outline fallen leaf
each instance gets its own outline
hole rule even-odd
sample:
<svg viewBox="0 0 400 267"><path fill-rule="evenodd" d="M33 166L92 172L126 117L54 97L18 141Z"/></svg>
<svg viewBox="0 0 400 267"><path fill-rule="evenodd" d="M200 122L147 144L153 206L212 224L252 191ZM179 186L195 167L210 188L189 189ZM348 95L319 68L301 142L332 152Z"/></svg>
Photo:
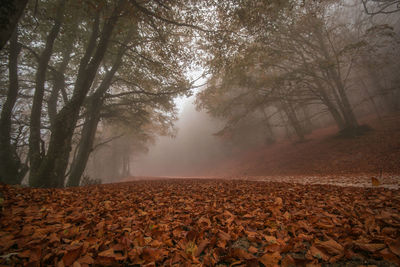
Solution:
<svg viewBox="0 0 400 267"><path fill-rule="evenodd" d="M195 257L199 257L204 250L207 246L209 243L209 241L207 240L202 240L197 248L197 250L195 254Z"/></svg>
<svg viewBox="0 0 400 267"><path fill-rule="evenodd" d="M77 245L69 245L71 246L67 247L67 250L64 255L62 259L63 263L68 266L69 265L73 264L78 258L80 255L82 251L83 244L79 244Z"/></svg>
<svg viewBox="0 0 400 267"><path fill-rule="evenodd" d="M94 264L94 259L90 256L86 254L87 255L85 255L77 260L81 265L84 264L89 264L87 265Z"/></svg>
<svg viewBox="0 0 400 267"><path fill-rule="evenodd" d="M278 265L279 262L282 257L281 256L279 252L275 252L273 253L267 253L265 254L261 257L258 260L267 267L269 267L273 266Z"/></svg>
<svg viewBox="0 0 400 267"><path fill-rule="evenodd" d="M199 222L200 226L205 227L209 227L211 226L211 222L208 218L204 217L202 217L198 220L198 224Z"/></svg>
<svg viewBox="0 0 400 267"><path fill-rule="evenodd" d="M387 243L388 246L391 251L399 257L400 257L400 238L395 239L397 240L388 240Z"/></svg>
<svg viewBox="0 0 400 267"><path fill-rule="evenodd" d="M331 255L338 255L343 253L344 251L344 250L343 246L336 242L335 240L331 239L330 240L321 242L318 242L314 244L318 249L320 249L324 250Z"/></svg>
<svg viewBox="0 0 400 267"><path fill-rule="evenodd" d="M250 246L248 249L249 252L255 254L258 252L258 249L253 246Z"/></svg>
<svg viewBox="0 0 400 267"><path fill-rule="evenodd" d="M307 253L307 255L312 256L312 257L326 261L328 261L330 257L321 250L316 247L313 245L312 245Z"/></svg>
<svg viewBox="0 0 400 267"><path fill-rule="evenodd" d="M380 181L376 178L375 177L371 177L371 181L372 185L376 187L380 185Z"/></svg>
<svg viewBox="0 0 400 267"><path fill-rule="evenodd" d="M385 244L377 243L373 243L369 244L367 243L363 243L355 242L354 244L360 249L373 253L382 249L386 247L386 245Z"/></svg>
<svg viewBox="0 0 400 267"><path fill-rule="evenodd" d="M247 260L252 259L255 257L242 249L238 248L233 248L232 251L232 255L234 258L241 259L245 259Z"/></svg>

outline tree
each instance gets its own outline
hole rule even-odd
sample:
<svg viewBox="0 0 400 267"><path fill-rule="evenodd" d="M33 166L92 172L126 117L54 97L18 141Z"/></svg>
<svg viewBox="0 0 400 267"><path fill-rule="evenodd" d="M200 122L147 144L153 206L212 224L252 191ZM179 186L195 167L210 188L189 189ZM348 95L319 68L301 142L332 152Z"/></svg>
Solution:
<svg viewBox="0 0 400 267"><path fill-rule="evenodd" d="M0 155L0 182L11 184L20 184L27 170L27 166L21 163L21 159L17 153L16 144L11 142L12 112L15 106L17 100L19 88L18 77L18 58L21 48L18 42L18 30L15 29L10 41L8 56L8 62L9 84L6 101L4 102L0 117L0 148L1 146Z"/></svg>
<svg viewBox="0 0 400 267"><path fill-rule="evenodd" d="M227 47L218 46L221 40L210 38L205 50L212 55L206 65L212 75L207 89L199 94L199 105L205 107L212 115L225 117L228 121L227 128L232 129L233 125L252 116L259 117L258 110L277 110L285 115L280 119L287 121L300 140L304 139L306 121L310 125L310 114L302 112L310 106L316 114L328 111L340 130L349 135L358 134L359 126L353 106L358 100L352 97L355 86L351 83L357 74L356 62L362 57L367 42L360 32L365 31L366 20L359 20L354 28L349 28L344 17L339 15L340 9L335 3L298 5L293 2L287 6L271 5L275 10L275 16L268 16L266 9L259 8L262 3L248 6L239 6L230 7L229 17L222 15L219 18L224 29L237 29L238 34L226 34L222 36L233 46ZM363 30L357 33L358 27ZM274 113L266 117L272 118Z"/></svg>
<svg viewBox="0 0 400 267"><path fill-rule="evenodd" d="M24 10L29 0L20 0L16 1L12 0L1 0L0 3L0 50L2 49L13 34L16 28L18 22L23 13Z"/></svg>
<svg viewBox="0 0 400 267"><path fill-rule="evenodd" d="M189 93L190 86L184 75L190 63L191 50L184 47L191 40L193 31L205 31L200 26L192 25L195 13L186 12L181 15L178 11L185 9L182 0L160 5L157 1L145 3L123 0L111 3L104 1L69 1L61 0L55 3L47 0L42 3L40 7L56 11L49 16L32 6L28 8L23 22L21 44L23 57L20 65L27 69L21 72L25 80L33 81L34 89L32 105L22 103L25 112L30 110L29 131L29 152L28 157L30 165L29 184L36 187L63 187L68 169L69 185L78 185L93 146L93 140L100 122L116 116L125 117L124 107L134 108L135 114L130 114L135 118L143 117L143 122L134 124L137 128L145 127L153 114L157 114L155 121L163 120L166 125L171 123L166 114L174 113L173 96ZM79 143L73 160L70 153L76 142ZM36 28L31 26L34 19L43 21ZM196 8L194 4L189 4L188 9ZM36 73L34 77L29 73Z"/></svg>

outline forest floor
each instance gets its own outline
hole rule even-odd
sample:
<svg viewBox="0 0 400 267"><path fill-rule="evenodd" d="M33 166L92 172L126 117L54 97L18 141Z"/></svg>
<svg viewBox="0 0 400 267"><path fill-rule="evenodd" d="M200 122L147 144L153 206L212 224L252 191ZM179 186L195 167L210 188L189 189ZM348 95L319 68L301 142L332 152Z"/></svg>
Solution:
<svg viewBox="0 0 400 267"><path fill-rule="evenodd" d="M64 189L38 189L9 186L0 186L4 200L0 217L0 265L47 266L280 266L400 266L400 190L381 188L340 187L329 185L317 185L221 179L164 179L111 184Z"/></svg>
<svg viewBox="0 0 400 267"><path fill-rule="evenodd" d="M355 184L365 184L364 180L368 182L371 177L382 178L384 183L399 185L400 179L400 114L385 115L382 119L372 118L365 118L360 120L360 124L366 124L371 127L371 130L362 135L352 138L346 138L338 136L336 127L329 127L317 130L308 135L305 142L297 143L293 141L281 140L276 143L237 154L234 158L221 163L209 171L210 175L229 177L247 177L271 179L275 176L291 177L295 176L302 180L302 176L308 176L321 177L320 181L325 182L331 175L335 179L342 176L346 185L350 182L349 177L356 175ZM292 177L287 181L293 181Z"/></svg>
<svg viewBox="0 0 400 267"><path fill-rule="evenodd" d="M219 170L225 179L187 179L134 178L138 181L63 189L39 189L0 185L0 265L41 266L322 266L400 266L400 116L391 116L378 123L375 119L367 121L373 130L359 137L350 139L334 137L334 129L325 129L314 132L304 143L283 142L248 153L224 164Z"/></svg>

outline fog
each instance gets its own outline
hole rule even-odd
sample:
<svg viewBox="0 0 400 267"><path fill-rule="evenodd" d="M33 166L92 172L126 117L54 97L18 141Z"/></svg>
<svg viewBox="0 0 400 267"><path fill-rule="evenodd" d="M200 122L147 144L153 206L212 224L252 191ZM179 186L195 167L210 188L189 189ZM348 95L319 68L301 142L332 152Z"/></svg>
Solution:
<svg viewBox="0 0 400 267"><path fill-rule="evenodd" d="M195 96L179 100L180 109L178 121L176 123L177 133L176 137L172 137L162 136L158 137L155 143L149 147L148 153L136 156L131 163L131 174L134 176L161 176L165 177L198 176L207 176L216 163L226 157L229 153L229 149L216 137L213 134L222 128L224 124L216 119L212 118L203 111L197 111L194 104Z"/></svg>
<svg viewBox="0 0 400 267"><path fill-rule="evenodd" d="M360 1L347 0L338 2L274 1L225 2L207 1L142 1L72 1L31 1L18 11L20 17L3 36L5 41L0 41L0 183L19 184L25 179L31 187L72 187L103 182L115 182L134 176L191 177L221 175L231 175L223 167L230 165L241 166L240 160L255 152L268 149L283 142L298 144L309 142L314 131L332 127L338 137L355 139L372 129L364 123L366 116L381 119L400 112L400 17L399 0L381 1L370 0ZM175 130L175 137L167 137Z"/></svg>

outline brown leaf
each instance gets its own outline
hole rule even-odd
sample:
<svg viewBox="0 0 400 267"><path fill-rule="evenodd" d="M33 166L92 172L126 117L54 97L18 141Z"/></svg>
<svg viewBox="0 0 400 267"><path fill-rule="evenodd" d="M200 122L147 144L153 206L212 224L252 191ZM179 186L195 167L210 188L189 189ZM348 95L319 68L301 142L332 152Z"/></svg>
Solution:
<svg viewBox="0 0 400 267"><path fill-rule="evenodd" d="M295 261L290 255L286 255L282 260L281 262L281 266L284 267L292 267L296 266L296 262Z"/></svg>
<svg viewBox="0 0 400 267"><path fill-rule="evenodd" d="M343 254L344 250L343 246L336 242L335 240L331 239L327 241L319 242L315 243L315 246L319 249L325 250L325 251L331 255L336 255Z"/></svg>
<svg viewBox="0 0 400 267"><path fill-rule="evenodd" d="M232 238L230 236L229 234L224 232L224 231L219 230L218 236L221 240L228 241Z"/></svg>
<svg viewBox="0 0 400 267"><path fill-rule="evenodd" d="M273 253L267 253L265 254L261 257L258 260L267 267L271 267L277 265L282 257L281 256L279 252L275 252Z"/></svg>
<svg viewBox="0 0 400 267"><path fill-rule="evenodd" d="M388 246L391 251L399 257L400 257L400 238L395 239L397 240L388 240L387 243Z"/></svg>
<svg viewBox="0 0 400 267"><path fill-rule="evenodd" d="M250 246L248 249L249 252L254 254L258 253L258 249L253 246Z"/></svg>
<svg viewBox="0 0 400 267"><path fill-rule="evenodd" d="M197 248L197 250L195 254L195 257L199 257L206 247L208 246L209 242L208 240L202 240Z"/></svg>
<svg viewBox="0 0 400 267"><path fill-rule="evenodd" d="M56 233L52 233L48 238L50 244L55 243L56 243L60 242L60 238L59 235L58 237Z"/></svg>
<svg viewBox="0 0 400 267"><path fill-rule="evenodd" d="M86 264L91 265L89 264L94 264L94 260L91 256L87 255L84 255L84 256L78 259L78 262L81 264Z"/></svg>
<svg viewBox="0 0 400 267"><path fill-rule="evenodd" d="M386 247L386 245L385 244L377 243L370 243L372 244L364 243L354 242L354 243L358 248L363 250L366 251L373 253L382 249Z"/></svg>
<svg viewBox="0 0 400 267"><path fill-rule="evenodd" d="M67 246L67 250L62 259L63 263L68 266L69 265L73 264L78 258L80 255L82 251L83 244L80 244L76 245L72 245L68 247Z"/></svg>
<svg viewBox="0 0 400 267"><path fill-rule="evenodd" d="M283 202L282 198L278 197L274 200L276 201L273 203L277 206L281 206L279 207L283 206Z"/></svg>
<svg viewBox="0 0 400 267"><path fill-rule="evenodd" d="M281 250L281 249L280 245L276 244L271 244L269 245L264 248L264 252L276 252Z"/></svg>
<svg viewBox="0 0 400 267"><path fill-rule="evenodd" d="M142 256L145 261L148 262L156 262L160 260L164 257L164 253L165 254L163 250L159 249L148 248L144 248L142 252Z"/></svg>
<svg viewBox="0 0 400 267"><path fill-rule="evenodd" d="M321 250L316 247L313 245L312 245L307 253L308 256L311 256L315 258L325 260L323 261L328 261L330 257ZM309 257L308 257L308 258L312 259Z"/></svg>
<svg viewBox="0 0 400 267"><path fill-rule="evenodd" d="M387 248L384 249L378 252L380 256L387 261L394 263L399 266L400 266L400 258L398 257Z"/></svg>
<svg viewBox="0 0 400 267"><path fill-rule="evenodd" d="M115 255L114 250L115 249L111 248L110 249L103 251L98 254L98 256L104 257L108 257L115 258Z"/></svg>
<svg viewBox="0 0 400 267"><path fill-rule="evenodd" d="M376 187L380 185L380 181L376 178L375 177L371 177L371 181L372 185Z"/></svg>
<svg viewBox="0 0 400 267"><path fill-rule="evenodd" d="M198 224L202 227L209 227L211 226L211 222L208 218L204 217L202 217L198 220Z"/></svg>
<svg viewBox="0 0 400 267"><path fill-rule="evenodd" d="M277 241L276 237L273 236L263 235L264 239L270 244L277 244Z"/></svg>
<svg viewBox="0 0 400 267"><path fill-rule="evenodd" d="M255 257L242 249L238 248L233 248L232 251L232 255L234 258L241 259L245 259L247 260L252 259Z"/></svg>

